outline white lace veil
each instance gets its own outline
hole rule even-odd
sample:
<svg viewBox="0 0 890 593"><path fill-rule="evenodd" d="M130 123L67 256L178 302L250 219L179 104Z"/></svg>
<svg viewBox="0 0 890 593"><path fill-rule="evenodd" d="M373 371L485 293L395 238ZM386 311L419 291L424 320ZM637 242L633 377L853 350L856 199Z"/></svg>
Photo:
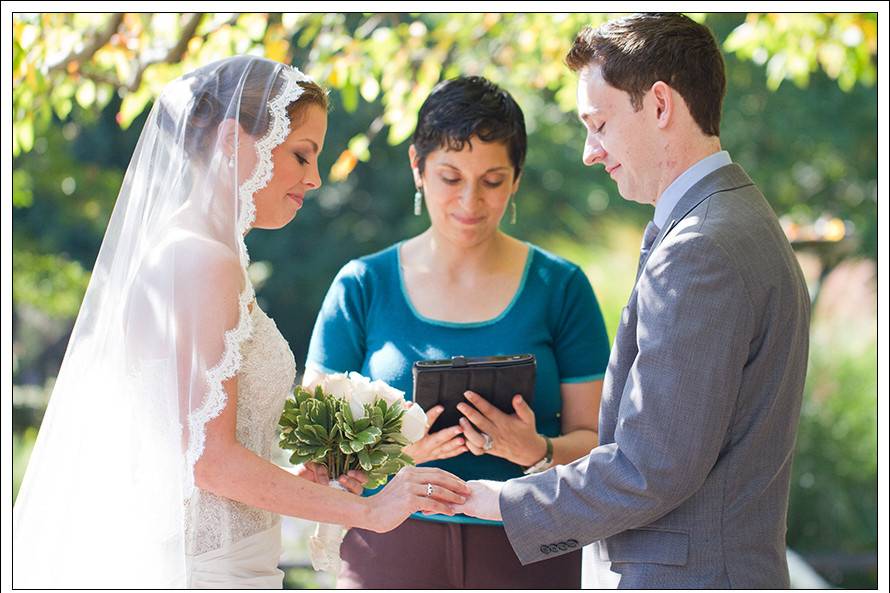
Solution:
<svg viewBox="0 0 890 593"><path fill-rule="evenodd" d="M294 68L260 58L242 56L211 63L170 83L152 108L125 176L13 512L13 586L32 588L165 588L186 586L184 505L194 490L194 465L203 452L205 424L226 406L223 383L237 374L241 362L240 345L253 330L248 308L255 294L247 276L248 255L243 238L254 219L253 194L268 183L272 175L272 150L290 134L289 107L304 92L301 83L310 80Z"/></svg>

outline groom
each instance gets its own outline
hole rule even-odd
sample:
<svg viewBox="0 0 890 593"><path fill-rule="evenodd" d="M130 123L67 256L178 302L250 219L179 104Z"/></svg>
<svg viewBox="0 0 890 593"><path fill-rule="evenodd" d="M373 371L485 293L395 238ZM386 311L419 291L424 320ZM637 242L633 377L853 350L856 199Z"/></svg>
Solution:
<svg viewBox="0 0 890 593"><path fill-rule="evenodd" d="M597 554L610 561L624 588L788 588L785 541L790 472L808 353L809 298L802 274L773 211L748 175L721 148L718 133L725 82L723 58L709 29L679 14L645 14L624 18L579 33L565 61L578 75L578 112L587 132L583 160L586 165L602 164L625 199L655 205L653 220L646 228L635 285L621 316L605 380L600 417L600 444L584 459L539 474L505 482L469 482L474 492L461 512L483 518L502 519L514 550L523 564L554 557L595 541Z"/></svg>

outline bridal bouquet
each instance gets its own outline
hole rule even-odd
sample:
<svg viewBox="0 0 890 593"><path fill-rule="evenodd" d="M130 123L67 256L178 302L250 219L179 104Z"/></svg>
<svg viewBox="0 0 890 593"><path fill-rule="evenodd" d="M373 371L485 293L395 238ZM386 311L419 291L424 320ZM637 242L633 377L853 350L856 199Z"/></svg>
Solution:
<svg viewBox="0 0 890 593"><path fill-rule="evenodd" d="M280 448L294 451L290 458L291 463L317 462L327 468L331 487L343 489L336 479L353 469L362 469L368 476L367 489L384 484L389 476L405 466L413 464L413 460L402 451L403 447L422 438L426 430L427 417L419 405L404 400L404 393L379 380L373 382L358 373L329 375L313 392L297 386L293 398L286 399L284 411L279 421L281 429ZM337 573L340 563L339 548L346 531L342 526L319 523L310 541L310 556L315 569Z"/></svg>

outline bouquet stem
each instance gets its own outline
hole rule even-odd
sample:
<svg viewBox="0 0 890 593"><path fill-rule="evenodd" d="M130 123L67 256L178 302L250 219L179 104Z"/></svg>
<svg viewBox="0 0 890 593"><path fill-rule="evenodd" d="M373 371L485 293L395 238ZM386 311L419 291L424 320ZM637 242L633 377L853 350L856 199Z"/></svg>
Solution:
<svg viewBox="0 0 890 593"><path fill-rule="evenodd" d="M341 525L318 522L314 535L310 536L309 543L310 557L313 567L317 571L325 571L337 575L339 571L341 562L340 555L340 546L346 534L346 528ZM347 491L337 480L330 480L328 485L339 490Z"/></svg>

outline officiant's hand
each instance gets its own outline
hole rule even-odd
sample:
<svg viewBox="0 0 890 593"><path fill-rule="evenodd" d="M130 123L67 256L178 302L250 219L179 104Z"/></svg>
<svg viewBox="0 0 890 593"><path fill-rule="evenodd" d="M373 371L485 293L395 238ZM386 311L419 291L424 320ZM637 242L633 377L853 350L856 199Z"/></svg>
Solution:
<svg viewBox="0 0 890 593"><path fill-rule="evenodd" d="M430 461L449 458L462 454L468 450L465 441L461 436L462 428L457 425L449 427L433 433L427 432L444 410L444 406L438 405L432 408L426 413L427 417L426 435L415 443L404 447L403 452L411 457L416 465Z"/></svg>
<svg viewBox="0 0 890 593"><path fill-rule="evenodd" d="M327 485L329 481L329 477L327 469L324 465L312 462L305 462L302 466L298 467L295 473L300 477L319 484ZM361 495L364 489L364 485L368 480L367 474L360 470L351 470L345 475L340 476L338 482L350 492L354 494Z"/></svg>
<svg viewBox="0 0 890 593"><path fill-rule="evenodd" d="M512 403L515 414L506 414L475 392L467 391L464 395L473 406L462 402L456 407L465 417L460 422L469 451L475 455L489 454L504 458L522 466L532 466L545 456L547 447L545 439L537 433L534 413L520 394L513 397ZM486 433L490 447L486 449Z"/></svg>
<svg viewBox="0 0 890 593"><path fill-rule="evenodd" d="M379 493L364 499L368 505L368 523L363 527L379 533L389 531L397 527L413 513L419 511L428 514L440 514L451 515L455 514L454 505L463 504L471 493L465 482L456 476L437 468L422 468L409 466L401 469Z"/></svg>

